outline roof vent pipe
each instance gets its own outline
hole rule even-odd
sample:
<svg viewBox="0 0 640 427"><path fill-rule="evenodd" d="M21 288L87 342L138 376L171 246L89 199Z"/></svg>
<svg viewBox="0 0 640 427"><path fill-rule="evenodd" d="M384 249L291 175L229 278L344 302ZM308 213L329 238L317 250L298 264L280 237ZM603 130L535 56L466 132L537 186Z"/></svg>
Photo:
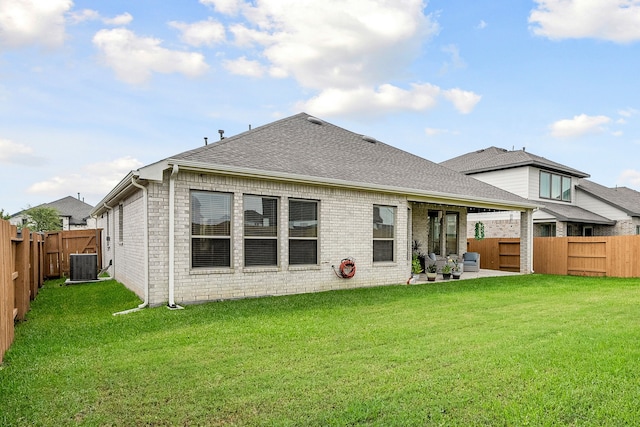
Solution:
<svg viewBox="0 0 640 427"><path fill-rule="evenodd" d="M218 132L220 135L220 140L223 140L224 138L224 130L218 130Z"/></svg>
<svg viewBox="0 0 640 427"><path fill-rule="evenodd" d="M208 138L206 137L204 137L205 146L208 145Z"/></svg>
<svg viewBox="0 0 640 427"><path fill-rule="evenodd" d="M374 144L378 142L377 139L374 138L369 136L363 135L362 134L362 139L365 141L372 143L374 143Z"/></svg>

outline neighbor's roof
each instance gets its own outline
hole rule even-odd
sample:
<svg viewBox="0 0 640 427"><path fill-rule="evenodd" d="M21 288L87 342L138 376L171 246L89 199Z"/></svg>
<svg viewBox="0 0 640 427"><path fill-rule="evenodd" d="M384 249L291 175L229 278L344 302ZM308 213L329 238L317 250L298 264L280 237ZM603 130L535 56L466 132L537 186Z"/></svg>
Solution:
<svg viewBox="0 0 640 427"><path fill-rule="evenodd" d="M68 195L67 197L51 202L35 206L39 208L42 207L52 208L56 209L61 217L69 217L69 225L86 225L86 219L88 218L93 207L83 201ZM11 216L14 217L23 214L26 210L23 210Z"/></svg>
<svg viewBox="0 0 640 427"><path fill-rule="evenodd" d="M615 188L606 187L589 180L580 179L576 188L581 190L602 201L620 209L631 216L640 216L640 192L626 187L613 187Z"/></svg>
<svg viewBox="0 0 640 427"><path fill-rule="evenodd" d="M231 166L245 170L260 170L273 174L285 174L291 176L310 177L327 182L347 182L355 184L393 187L412 190L418 193L441 193L472 198L502 201L525 207L536 206L531 202L511 193L462 174L384 143L315 118L305 113L301 113L198 148L169 157L168 162Z"/></svg>
<svg viewBox="0 0 640 427"><path fill-rule="evenodd" d="M507 169L525 166L534 166L543 169L562 173L581 178L590 176L583 172L525 151L524 149L520 150L509 151L505 149L496 147L490 147L453 158L440 163L442 165L452 169L469 175L477 173Z"/></svg>
<svg viewBox="0 0 640 427"><path fill-rule="evenodd" d="M609 219L577 206L568 204L545 202L545 206L540 209L556 217L557 220L564 222L571 222L610 225L613 225L617 222Z"/></svg>

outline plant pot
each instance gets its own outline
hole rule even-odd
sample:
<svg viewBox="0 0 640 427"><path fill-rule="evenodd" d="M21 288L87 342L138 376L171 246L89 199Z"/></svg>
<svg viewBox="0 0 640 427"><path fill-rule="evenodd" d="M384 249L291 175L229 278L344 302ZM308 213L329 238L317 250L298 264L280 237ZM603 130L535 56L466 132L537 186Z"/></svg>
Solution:
<svg viewBox="0 0 640 427"><path fill-rule="evenodd" d="M449 280L451 277L451 273L442 273L444 281L445 280Z"/></svg>
<svg viewBox="0 0 640 427"><path fill-rule="evenodd" d="M437 276L437 273L426 273L428 282L429 281L435 281Z"/></svg>
<svg viewBox="0 0 640 427"><path fill-rule="evenodd" d="M460 279L461 275L461 273L459 272L457 273L452 273L453 280L454 279Z"/></svg>

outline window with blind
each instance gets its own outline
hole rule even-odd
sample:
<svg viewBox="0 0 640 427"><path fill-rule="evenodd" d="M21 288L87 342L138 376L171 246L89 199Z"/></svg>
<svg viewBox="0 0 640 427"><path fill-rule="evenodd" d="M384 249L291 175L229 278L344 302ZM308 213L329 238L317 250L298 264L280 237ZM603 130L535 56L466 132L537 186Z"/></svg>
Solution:
<svg viewBox="0 0 640 427"><path fill-rule="evenodd" d="M394 261L395 233L396 208L391 206L385 206L373 205L373 261L377 262Z"/></svg>
<svg viewBox="0 0 640 427"><path fill-rule="evenodd" d="M257 266L278 266L278 198L272 197L249 195L244 195L244 265L248 267Z"/></svg>
<svg viewBox="0 0 640 427"><path fill-rule="evenodd" d="M318 263L318 202L311 200L297 200L291 199L289 202L289 265L306 265Z"/></svg>
<svg viewBox="0 0 640 427"><path fill-rule="evenodd" d="M231 267L231 239L232 195L227 193L192 191L190 199L191 225L191 268Z"/></svg>

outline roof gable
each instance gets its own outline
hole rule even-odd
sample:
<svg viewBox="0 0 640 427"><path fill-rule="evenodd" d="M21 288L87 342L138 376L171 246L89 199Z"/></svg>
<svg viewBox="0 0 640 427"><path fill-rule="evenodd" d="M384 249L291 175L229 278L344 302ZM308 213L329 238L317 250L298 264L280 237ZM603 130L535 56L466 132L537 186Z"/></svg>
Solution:
<svg viewBox="0 0 640 427"><path fill-rule="evenodd" d="M472 174L528 166L532 166L547 170L554 171L580 178L587 178L589 175L583 172L525 151L524 149L509 151L505 149L496 147L490 147L453 158L440 163L442 165L465 174Z"/></svg>
<svg viewBox="0 0 640 427"><path fill-rule="evenodd" d="M612 188L606 187L586 179L581 179L576 187L579 190L583 191L600 200L624 211L631 216L640 216L640 192L626 187L616 187Z"/></svg>
<svg viewBox="0 0 640 427"><path fill-rule="evenodd" d="M232 167L270 173L313 178L320 181L396 187L424 193L443 193L471 198L498 200L518 204L531 205L528 201L513 194L379 141L350 131L310 116L304 112L210 144L178 154L167 159L168 163L192 162L203 165Z"/></svg>
<svg viewBox="0 0 640 427"><path fill-rule="evenodd" d="M86 219L88 218L93 207L83 201L71 196L68 196L52 202L40 204L36 208L44 207L56 209L61 217L68 217L70 224L75 225L86 224ZM11 216L14 217L25 212L24 210Z"/></svg>

